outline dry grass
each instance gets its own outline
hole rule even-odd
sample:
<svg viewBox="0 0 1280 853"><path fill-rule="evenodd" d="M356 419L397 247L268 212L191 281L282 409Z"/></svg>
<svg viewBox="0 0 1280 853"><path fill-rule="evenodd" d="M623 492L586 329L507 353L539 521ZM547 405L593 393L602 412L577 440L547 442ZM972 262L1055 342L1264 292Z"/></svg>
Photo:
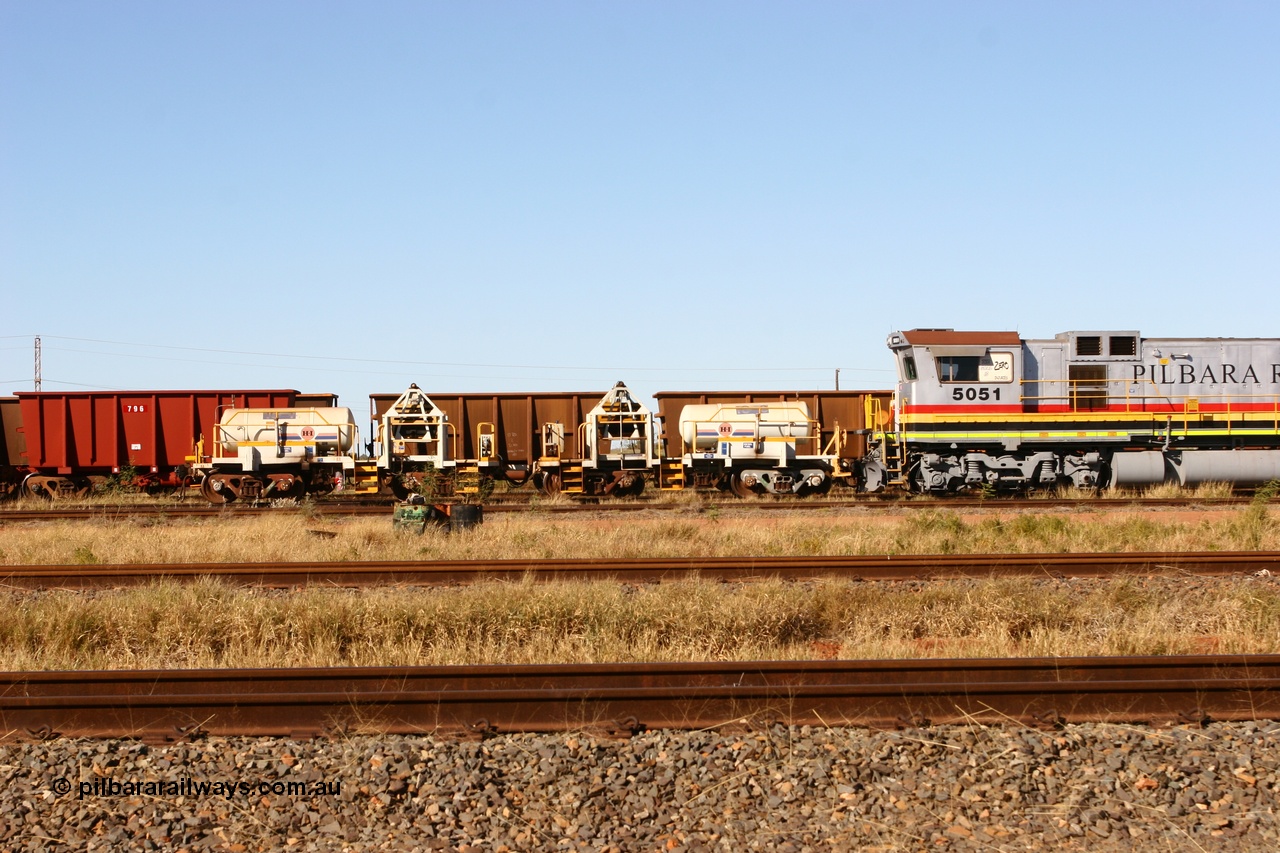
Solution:
<svg viewBox="0 0 1280 853"><path fill-rule="evenodd" d="M240 562L288 560L292 561L673 557L684 556L771 556L1228 550L1280 550L1280 531L1269 508L1261 504L1176 521L1158 512L1081 511L1065 514L990 511L967 517L945 508L905 511L897 515L871 510L825 510L766 513L690 509L687 513L651 512L565 517L530 512L490 514L482 526L461 536L433 530L419 537L393 531L389 519L304 519L294 515L221 520L83 522L0 524L0 565L41 564Z"/></svg>
<svg viewBox="0 0 1280 853"><path fill-rule="evenodd" d="M637 588L614 583L494 583L447 589L386 589L363 591L315 588L285 593L231 587L211 580L189 585L170 584L92 595L63 592L5 595L6 618L0 625L0 669L182 668L187 667L393 665L524 662L590 662L764 659L1052 656L1215 652L1276 653L1280 633L1280 582L1258 579L1195 584L1178 591L1180 579L1059 582L1020 578L908 586L848 582L724 584L693 580Z"/></svg>
<svg viewBox="0 0 1280 853"><path fill-rule="evenodd" d="M109 592L1 592L0 669L356 665L736 659L961 657L1214 652L1280 652L1280 581L1261 578L1218 581L1131 578L1107 582L1011 579L907 585L830 582L732 585L694 581L637 587L613 583L490 583L461 588L349 590L314 588L282 592L237 588L212 581ZM707 510L562 517L533 512L490 515L483 526L458 536L435 531L419 536L395 532L388 520L281 517L205 520L0 524L0 564L51 564L513 558L1280 549L1280 535L1266 503L1183 520L1150 511L1053 514L990 511L965 517L943 507L893 514L861 510L794 511L783 514Z"/></svg>
<svg viewBox="0 0 1280 853"><path fill-rule="evenodd" d="M1138 489L1132 488L1109 489L1105 494L1111 498L1188 499L1208 501L1228 499L1234 496L1231 484L1226 482L1207 482L1191 487L1185 487L1170 483L1156 485Z"/></svg>

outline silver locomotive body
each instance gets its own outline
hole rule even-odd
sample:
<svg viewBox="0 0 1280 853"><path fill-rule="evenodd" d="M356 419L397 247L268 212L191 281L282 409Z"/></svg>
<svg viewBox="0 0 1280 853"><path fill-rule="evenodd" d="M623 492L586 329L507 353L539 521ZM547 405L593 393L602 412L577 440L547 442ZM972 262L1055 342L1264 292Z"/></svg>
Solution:
<svg viewBox="0 0 1280 853"><path fill-rule="evenodd" d="M1046 340L1022 340L1016 333L913 330L889 336L899 375L891 428L883 431L869 461L870 481L898 482L917 490L944 492L976 488L1023 489L1067 483L1082 487L1148 485L1167 481L1188 485L1211 481L1256 484L1280 477L1280 340L1270 339L1196 338L1143 338L1137 331L1071 331Z"/></svg>

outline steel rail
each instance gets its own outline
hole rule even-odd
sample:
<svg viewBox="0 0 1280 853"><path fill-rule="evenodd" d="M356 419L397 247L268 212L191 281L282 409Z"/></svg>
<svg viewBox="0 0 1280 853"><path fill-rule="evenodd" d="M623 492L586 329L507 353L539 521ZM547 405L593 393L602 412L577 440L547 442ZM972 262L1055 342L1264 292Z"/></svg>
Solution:
<svg viewBox="0 0 1280 853"><path fill-rule="evenodd" d="M691 578L725 581L754 581L775 578L797 581L830 578L870 581L934 580L1023 576L1101 578L1123 575L1190 575L1204 577L1280 574L1280 552L1147 552L1125 553L831 556L785 557L682 557L676 558L298 562L0 566L0 587L31 589L91 589L144 585L161 579L184 580L211 577L238 584L281 588L314 585L357 587L380 585L455 585L491 580L663 582Z"/></svg>
<svg viewBox="0 0 1280 853"><path fill-rule="evenodd" d="M498 732L587 730L626 735L650 728L696 729L737 724L756 726L777 722L799 725L890 727L966 723L1062 724L1099 721L1162 724L1280 718L1280 655L1229 656L833 661L421 667L373 668L0 673L0 741L64 737L135 737L162 741L208 735L304 736L345 732L487 734Z"/></svg>
<svg viewBox="0 0 1280 853"><path fill-rule="evenodd" d="M1024 510L1060 511L1068 509L1085 509L1100 511L1129 508L1182 508L1229 509L1253 504L1252 498L1225 498L1208 500L1185 498L1136 499L1126 498L1015 499L1011 498L977 499L964 498L926 499L864 497L846 500L784 499L708 499L699 504L668 503L655 501L624 502L612 500L534 505L522 500L485 503L485 514L534 512L559 515L586 512L634 512L638 511L683 512L712 510L777 511L813 511L839 509L923 511ZM60 520L120 520L132 518L188 518L195 517L235 519L256 517L262 514L301 514L334 517L350 517L390 515L393 503L323 502L302 506L260 506L231 504L222 506L134 504L92 507L27 509L0 507L0 523Z"/></svg>

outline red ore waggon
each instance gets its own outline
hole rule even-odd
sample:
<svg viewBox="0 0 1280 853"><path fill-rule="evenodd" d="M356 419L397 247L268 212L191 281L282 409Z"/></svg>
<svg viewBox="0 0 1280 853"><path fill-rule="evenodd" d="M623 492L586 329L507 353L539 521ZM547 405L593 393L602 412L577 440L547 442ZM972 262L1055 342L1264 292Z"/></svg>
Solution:
<svg viewBox="0 0 1280 853"><path fill-rule="evenodd" d="M3 419L3 469L0 495L17 494L53 498L88 494L96 486L114 482L127 487L148 490L180 487L190 482L193 463L199 460L206 440L211 440L223 411L230 408L284 408L332 404L333 395L305 395L293 390L152 390L136 391L19 392L15 398L0 399L0 415Z"/></svg>

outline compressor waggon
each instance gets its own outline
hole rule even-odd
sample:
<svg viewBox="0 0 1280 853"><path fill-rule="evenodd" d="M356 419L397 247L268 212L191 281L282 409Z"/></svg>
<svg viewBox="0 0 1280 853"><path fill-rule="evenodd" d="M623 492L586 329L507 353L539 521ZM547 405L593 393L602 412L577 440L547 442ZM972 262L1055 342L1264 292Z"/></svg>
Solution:
<svg viewBox="0 0 1280 853"><path fill-rule="evenodd" d="M216 424L210 456L203 457L203 440L199 443L193 468L201 478L201 494L213 504L268 499L296 499L308 494L325 494L342 490L345 484L355 481L359 432L350 408L328 406L299 408L226 408Z"/></svg>

